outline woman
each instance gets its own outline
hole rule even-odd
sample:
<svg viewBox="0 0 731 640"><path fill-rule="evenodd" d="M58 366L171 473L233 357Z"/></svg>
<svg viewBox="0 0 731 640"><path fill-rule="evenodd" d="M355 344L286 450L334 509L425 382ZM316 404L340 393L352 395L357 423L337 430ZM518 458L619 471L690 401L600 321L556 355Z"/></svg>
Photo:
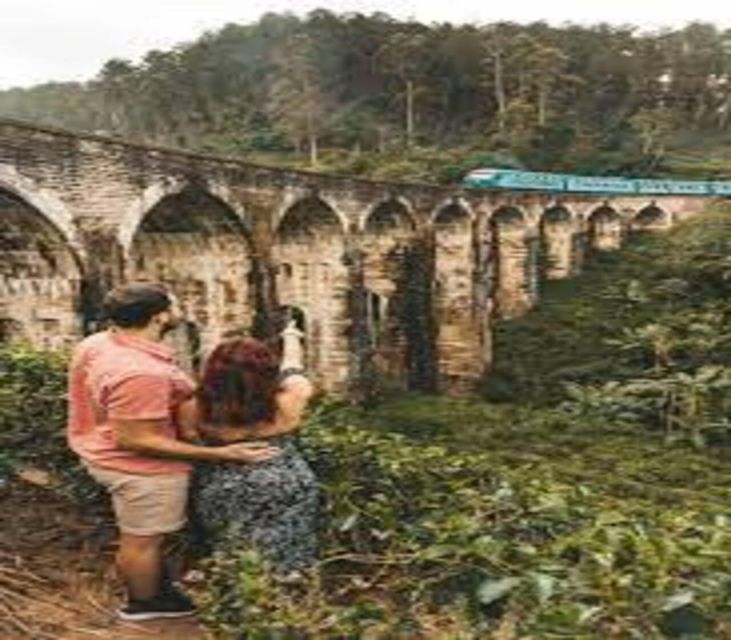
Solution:
<svg viewBox="0 0 731 640"><path fill-rule="evenodd" d="M264 440L281 450L280 455L264 463L248 465L202 464L197 467L190 496L194 523L211 545L247 543L258 549L278 573L285 574L306 568L314 562L317 552L316 529L319 495L315 477L296 447L292 435L300 425L303 412L313 392L313 387L302 371L302 333L291 323L282 334L283 350L281 364L274 352L262 342L251 338L233 338L222 343L213 350L204 367L196 407L188 407L187 411L197 413L198 430L210 443L228 443L243 440ZM190 424L192 418L188 414L183 421Z"/></svg>

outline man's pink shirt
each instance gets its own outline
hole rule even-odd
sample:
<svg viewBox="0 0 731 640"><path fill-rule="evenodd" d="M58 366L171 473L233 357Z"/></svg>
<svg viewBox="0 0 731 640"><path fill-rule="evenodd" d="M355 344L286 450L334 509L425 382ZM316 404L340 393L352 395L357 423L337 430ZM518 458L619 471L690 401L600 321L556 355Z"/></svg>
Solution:
<svg viewBox="0 0 731 640"><path fill-rule="evenodd" d="M174 417L177 407L193 394L193 384L186 374L174 364L172 350L161 344L111 331L104 331L85 338L75 349L69 371L69 416L67 436L70 446L81 458L92 464L129 473L150 474L188 473L192 467L188 462L143 456L118 447L114 430L109 422L116 420L164 420L163 434L172 439L178 438Z"/></svg>

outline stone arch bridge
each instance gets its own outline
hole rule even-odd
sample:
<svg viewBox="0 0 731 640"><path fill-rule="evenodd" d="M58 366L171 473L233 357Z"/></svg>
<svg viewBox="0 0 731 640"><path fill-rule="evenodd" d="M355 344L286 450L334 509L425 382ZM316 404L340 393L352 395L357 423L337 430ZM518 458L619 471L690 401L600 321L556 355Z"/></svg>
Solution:
<svg viewBox="0 0 731 640"><path fill-rule="evenodd" d="M566 278L579 273L588 250L616 250L629 232L662 230L703 208L708 200L697 197L617 197L496 191L381 182L261 167L236 160L150 146L0 119L0 342L20 338L53 349L97 328L101 298L111 286L128 280L148 280L166 282L179 296L191 322L177 339L183 352L203 351L233 328L265 334L280 322L283 307L300 320L306 330L308 366L326 391L362 393L375 380L387 386L465 393L490 368L492 317L518 317L537 303L542 278Z"/></svg>

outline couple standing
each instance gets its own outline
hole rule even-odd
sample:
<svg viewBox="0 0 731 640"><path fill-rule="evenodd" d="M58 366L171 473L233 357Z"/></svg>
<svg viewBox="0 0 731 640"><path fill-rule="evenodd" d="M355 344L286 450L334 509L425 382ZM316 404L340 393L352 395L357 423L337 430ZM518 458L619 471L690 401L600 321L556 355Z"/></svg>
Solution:
<svg viewBox="0 0 731 640"><path fill-rule="evenodd" d="M85 338L74 350L69 372L69 443L89 472L110 493L120 536L116 564L127 591L127 602L117 611L124 620L141 620L194 614L194 603L175 587L164 569L163 546L165 535L182 529L186 525L190 489L190 509L208 544L224 540L255 545L282 574L307 567L316 556L315 525L319 495L313 474L287 435L296 430L314 389L302 371L302 334L290 324L283 332L281 358L265 344L251 338L234 337L219 344L207 359L198 387L174 362L172 350L162 343L163 336L182 320L175 298L161 285L133 284L113 290L104 301L104 312L112 328Z"/></svg>

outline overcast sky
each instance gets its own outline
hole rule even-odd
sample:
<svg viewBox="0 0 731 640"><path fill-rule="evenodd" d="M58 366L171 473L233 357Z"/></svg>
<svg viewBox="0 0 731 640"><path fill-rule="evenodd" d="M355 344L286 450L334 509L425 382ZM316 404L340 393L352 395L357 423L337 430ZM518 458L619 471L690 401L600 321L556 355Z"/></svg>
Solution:
<svg viewBox="0 0 731 640"><path fill-rule="evenodd" d="M94 76L106 60L115 57L137 60L147 51L154 48L168 48L178 43L193 40L206 30L216 29L229 22L248 23L255 21L265 12L293 11L300 15L315 8L325 8L335 12L387 13L396 18L414 18L423 22L484 23L500 20L510 20L523 23L542 19L557 25L563 22L633 24L652 30L665 26L676 27L695 20L712 22L724 28L731 27L731 11L723 0L553 0L538 3L534 0L248 0L0 0L0 89L15 86L26 86L47 81L85 80Z"/></svg>

